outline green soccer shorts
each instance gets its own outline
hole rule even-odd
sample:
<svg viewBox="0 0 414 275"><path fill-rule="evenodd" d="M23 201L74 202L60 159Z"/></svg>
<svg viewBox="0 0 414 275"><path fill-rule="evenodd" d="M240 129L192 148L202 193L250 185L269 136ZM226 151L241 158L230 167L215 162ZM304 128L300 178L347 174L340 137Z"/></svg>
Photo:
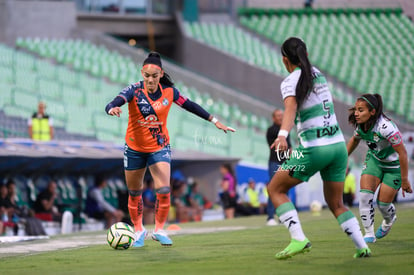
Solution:
<svg viewBox="0 0 414 275"><path fill-rule="evenodd" d="M305 148L301 146L291 152L290 158L278 169L284 171L289 171L289 175L303 181L308 181L311 176L320 171L321 176L324 181L344 182L345 178L348 156L346 146L344 142L329 145Z"/></svg>
<svg viewBox="0 0 414 275"><path fill-rule="evenodd" d="M396 190L398 190L401 186L401 173L399 165L399 160L387 163L382 162L374 157L370 152L368 152L365 160L363 166L361 175L368 174L379 178L381 182L387 185Z"/></svg>

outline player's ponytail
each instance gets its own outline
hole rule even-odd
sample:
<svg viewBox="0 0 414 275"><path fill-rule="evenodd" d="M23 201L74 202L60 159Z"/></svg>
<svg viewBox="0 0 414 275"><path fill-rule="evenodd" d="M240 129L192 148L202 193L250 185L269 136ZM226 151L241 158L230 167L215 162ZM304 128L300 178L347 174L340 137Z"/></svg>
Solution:
<svg viewBox="0 0 414 275"><path fill-rule="evenodd" d="M298 109L302 104L311 91L313 84L313 79L311 70L312 66L308 58L308 55L306 45L300 38L295 37L291 37L286 40L283 44L281 49L282 55L288 58L291 63L301 68L301 74L296 87L296 98Z"/></svg>
<svg viewBox="0 0 414 275"><path fill-rule="evenodd" d="M150 52L147 58L144 60L143 65L144 66L148 64L152 64L157 66L161 68L163 71L161 58L159 53L155 52ZM174 86L174 83L172 79L169 74L164 71L164 74L162 78L160 79L160 83L167 86Z"/></svg>
<svg viewBox="0 0 414 275"><path fill-rule="evenodd" d="M160 83L167 86L174 86L174 83L172 79L169 74L167 74L164 70L164 74L163 77L160 79Z"/></svg>
<svg viewBox="0 0 414 275"><path fill-rule="evenodd" d="M304 47L300 45L297 49L297 55L300 61L298 65L301 69L301 75L297 84L296 91L296 96L298 104L298 108L302 104L304 100L309 94L312 88L313 84L313 80L311 70L311 65L307 55L306 48L306 46Z"/></svg>

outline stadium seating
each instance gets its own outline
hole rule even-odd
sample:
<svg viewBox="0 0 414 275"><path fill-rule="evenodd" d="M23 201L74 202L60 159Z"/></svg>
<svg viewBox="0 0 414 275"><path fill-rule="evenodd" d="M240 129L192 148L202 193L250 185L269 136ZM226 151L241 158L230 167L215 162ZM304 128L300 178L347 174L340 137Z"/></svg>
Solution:
<svg viewBox="0 0 414 275"><path fill-rule="evenodd" d="M414 73L414 57L412 53L414 49L414 24L408 17L403 14L401 9L297 9L275 10L253 9L243 9L239 11L240 24L280 44L289 36L299 36L305 40L312 54L310 55L311 61L323 70L359 93L376 92L388 99L384 102L386 110L394 112L404 117L410 122L414 122L413 109Z"/></svg>
<svg viewBox="0 0 414 275"><path fill-rule="evenodd" d="M70 177L67 176L56 179L58 194L55 203L61 213L68 211L72 212L74 216L74 223L78 224L80 223L85 224L89 220L84 213L83 215L88 190L93 186L93 182L89 179L82 177ZM20 175L14 178L16 184L17 200L16 202L19 207L24 207L33 208L37 195L46 188L47 184L51 178L45 175L41 175L34 179L25 177ZM108 178L107 185L102 191L105 199L114 207L119 208L119 196L126 191L126 187L123 181L119 178ZM44 224L45 228L48 224Z"/></svg>
<svg viewBox="0 0 414 275"><path fill-rule="evenodd" d="M228 23L204 22L185 22L184 24L187 35L203 43L217 48L245 61L253 66L257 66L283 76L288 74L282 62L282 58L279 50L268 45L256 37L241 28ZM278 23L273 21L265 20L259 22L259 17L253 14L250 18L244 17L240 17L240 23L245 26L251 28L260 34L270 39L274 34L275 29ZM349 98L345 92L341 88L331 85L331 89L334 94L336 99L347 104L353 104L352 98ZM294 31L288 28L286 32ZM282 28L281 24L278 28ZM275 41L278 43L281 41Z"/></svg>
<svg viewBox="0 0 414 275"><path fill-rule="evenodd" d="M59 40L18 38L15 46L26 51L15 50L0 44L0 73L0 88L6 91L0 102L0 108L8 115L28 118L34 112L37 100L47 101L47 109L53 118L56 126L64 128L69 134L80 134L106 141L123 144L128 119L127 116L111 117L104 114L103 107L126 85L140 80L136 67L132 60L83 40ZM216 155L240 157L244 160L266 164L268 150L261 151L252 149L244 150L250 146L243 145L253 134L261 138L257 142L265 142L265 132L270 122L268 118L260 117L240 109L237 105L230 105L218 98L213 98L207 93L200 92L177 81L176 86L181 92L219 117L221 121L231 124L239 130L234 145L232 138L217 131L213 126L189 113L181 110L173 105L172 110L174 114L169 117L168 124L173 148L183 151L198 151ZM203 139L196 141L194 137L199 134ZM240 145L238 153L235 143ZM34 56L24 51L33 52ZM123 106L125 114L127 106Z"/></svg>

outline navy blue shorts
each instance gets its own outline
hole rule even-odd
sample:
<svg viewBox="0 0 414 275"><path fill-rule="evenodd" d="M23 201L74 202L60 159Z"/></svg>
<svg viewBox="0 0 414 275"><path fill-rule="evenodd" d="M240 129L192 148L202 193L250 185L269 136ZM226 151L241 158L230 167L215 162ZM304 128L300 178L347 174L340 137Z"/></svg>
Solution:
<svg viewBox="0 0 414 275"><path fill-rule="evenodd" d="M134 170L141 169L159 162L164 162L171 163L171 152L170 145L165 146L160 150L155 152L149 153L144 153L136 151L132 149L125 145L124 154L124 170Z"/></svg>

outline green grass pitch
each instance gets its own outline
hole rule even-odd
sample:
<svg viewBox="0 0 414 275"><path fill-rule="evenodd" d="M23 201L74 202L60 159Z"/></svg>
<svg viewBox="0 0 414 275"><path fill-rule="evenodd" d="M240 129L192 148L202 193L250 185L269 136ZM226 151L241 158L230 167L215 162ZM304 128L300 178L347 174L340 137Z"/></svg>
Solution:
<svg viewBox="0 0 414 275"><path fill-rule="evenodd" d="M370 245L373 254L371 258L353 259L355 249L352 242L342 231L330 212L324 208L320 216L313 216L308 212L300 212L303 229L313 245L311 252L282 261L274 259L274 254L285 247L289 241L288 230L283 226L269 227L265 226L265 216L259 216L220 221L181 224L182 232L194 229L194 234L179 234L172 236L174 243L173 247L162 247L155 241L147 240L144 247L139 249L117 250L110 248L105 239L105 232L81 233L68 236L54 236L51 241L72 238L102 235L102 244L84 245L78 248L62 249L55 251L24 254L17 254L12 251L35 242L43 243L47 241L38 241L10 244L0 244L0 249L7 249L8 253L2 253L0 257L0 270L1 274L114 274L288 274L414 274L414 213L412 204L398 204L397 209L398 219L388 236ZM376 210L376 229L381 221L380 212ZM358 209L354 208L353 212L358 218Z"/></svg>

